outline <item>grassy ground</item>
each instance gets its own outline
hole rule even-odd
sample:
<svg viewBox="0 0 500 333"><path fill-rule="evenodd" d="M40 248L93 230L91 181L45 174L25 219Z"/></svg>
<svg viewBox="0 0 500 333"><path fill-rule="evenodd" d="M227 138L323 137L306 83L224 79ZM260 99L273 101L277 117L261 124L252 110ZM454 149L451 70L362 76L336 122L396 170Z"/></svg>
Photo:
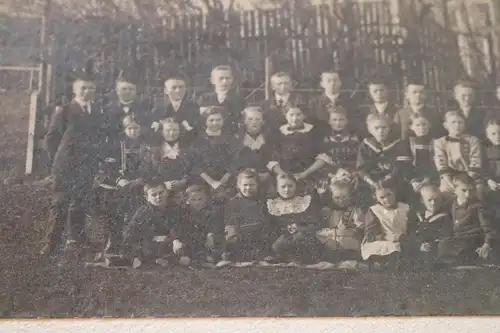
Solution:
<svg viewBox="0 0 500 333"><path fill-rule="evenodd" d="M17 317L132 316L365 316L391 315L500 314L500 271L485 270L393 275L377 273L347 273L328 271L315 271L292 268L246 268L196 271L179 268L160 271L108 271L100 269L64 268L58 269L45 265L37 255L45 226L50 195L47 190L34 188L27 184L12 186L0 185L0 282L0 315ZM13 169L23 167L26 143L27 97L12 95L8 98L1 96L0 122L3 126L0 141L0 175L7 175Z"/></svg>

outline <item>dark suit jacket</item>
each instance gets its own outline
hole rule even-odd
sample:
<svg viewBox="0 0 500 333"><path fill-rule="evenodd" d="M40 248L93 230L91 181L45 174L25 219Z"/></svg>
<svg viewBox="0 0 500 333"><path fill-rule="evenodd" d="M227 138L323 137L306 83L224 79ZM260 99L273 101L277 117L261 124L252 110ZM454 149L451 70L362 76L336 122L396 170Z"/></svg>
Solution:
<svg viewBox="0 0 500 333"><path fill-rule="evenodd" d="M56 179L56 184L92 181L94 175L98 170L99 162L103 160L103 149L107 133L104 121L105 117L101 109L93 105L91 114L86 113L76 101L72 101L53 115L46 137L46 147L52 162L52 174Z"/></svg>
<svg viewBox="0 0 500 333"><path fill-rule="evenodd" d="M370 106L361 110L359 114L361 119L357 119L356 122L354 130L360 137L366 138L371 136L368 131L367 125L366 121L369 114L377 114L378 112L374 104L371 104ZM391 138L395 139L401 137L400 130L400 126L395 123L397 113L399 109L396 105L389 102L389 103L384 113L392 120L393 124L391 127Z"/></svg>
<svg viewBox="0 0 500 333"><path fill-rule="evenodd" d="M148 110L145 104L139 101L135 101L128 105L123 105L117 100L112 100L105 108L106 125L108 138L108 142L110 145L114 144L122 138L124 130L122 124L123 119L128 115L132 115L142 127L143 135L147 135L151 124L149 122ZM128 112L123 109L126 107L130 108Z"/></svg>
<svg viewBox="0 0 500 333"><path fill-rule="evenodd" d="M266 128L272 133L278 131L280 126L286 124L286 120L285 116L287 108L292 106L299 107L304 113L306 117L306 122L311 122L312 118L307 108L307 104L304 98L300 93L292 92L287 102L284 106L278 106L274 93L270 98L270 99L262 102L261 107L263 108L265 121L266 121Z"/></svg>
<svg viewBox="0 0 500 333"><path fill-rule="evenodd" d="M357 118L355 112L357 111L352 108L352 103L350 99L347 94L340 93L335 102L336 103L332 103L331 99L323 93L310 100L309 106L308 108L310 115L314 118L311 122L323 131L323 133L329 133L330 130L329 125L329 114L328 109L332 104L335 106L342 106L346 111L346 112L350 127L354 126Z"/></svg>
<svg viewBox="0 0 500 333"><path fill-rule="evenodd" d="M176 112L168 97L165 97L156 104L155 105L151 113L150 123L171 117L179 124L184 138L189 142L193 140L195 135L203 126L202 118L199 111L200 107L191 100L186 97L185 96L181 103L179 108Z"/></svg>
<svg viewBox="0 0 500 333"><path fill-rule="evenodd" d="M204 94L199 98L198 103L199 106L219 106L224 107L225 111L225 127L227 132L234 134L237 132L239 126L239 122L241 118L241 113L246 106L244 98L234 92L229 92L228 96L222 103L218 103L217 94L214 92Z"/></svg>
<svg viewBox="0 0 500 333"><path fill-rule="evenodd" d="M465 117L459 106L457 102L453 102L449 104L448 110L459 110L464 117L466 125L466 132L480 139L485 139L485 124L484 124L486 117L484 110L480 108L476 105L472 106L472 108L469 113L468 117Z"/></svg>
<svg viewBox="0 0 500 333"><path fill-rule="evenodd" d="M429 134L432 138L436 139L445 135L446 133L443 127L443 118L441 114L438 110L434 109L424 106L422 110L420 110L420 115L428 120L430 124ZM396 114L395 119L395 123L399 125L399 129L401 136L401 140L407 140L409 137L414 135L410 128L411 122L412 117L414 113L410 106L400 109Z"/></svg>

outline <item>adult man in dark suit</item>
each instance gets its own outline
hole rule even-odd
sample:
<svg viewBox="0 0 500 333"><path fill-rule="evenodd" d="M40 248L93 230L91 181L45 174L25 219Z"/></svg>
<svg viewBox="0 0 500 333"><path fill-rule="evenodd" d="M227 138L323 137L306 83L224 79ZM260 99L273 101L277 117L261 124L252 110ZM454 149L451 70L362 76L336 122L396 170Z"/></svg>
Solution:
<svg viewBox="0 0 500 333"><path fill-rule="evenodd" d="M224 127L227 132L234 134L238 130L241 117L241 113L246 106L246 100L235 91L234 90L234 75L231 67L227 65L221 65L214 68L211 73L211 82L215 91L204 94L199 98L198 103L200 107L200 115L208 108L212 106L219 106L224 108Z"/></svg>
<svg viewBox="0 0 500 333"><path fill-rule="evenodd" d="M330 129L329 122L329 109L341 106L347 111L346 115L350 124L355 124L358 119L355 108L352 107L350 98L345 94L340 91L342 84L339 74L333 70L324 70L321 74L320 85L323 91L320 95L312 99L309 104L309 109L311 114L314 119L313 123L318 127L320 127L323 133L329 133Z"/></svg>
<svg viewBox="0 0 500 333"><path fill-rule="evenodd" d="M46 240L46 244L41 253L53 257L56 249L61 242L63 232L66 226L67 231L66 250L74 249L81 245L85 245L84 223L86 214L89 210L89 199L92 192L93 179L98 170L99 163L102 159L102 151L106 135L104 127L104 115L102 109L98 108L94 101L96 87L90 72L83 72L78 75L73 84L74 99L53 115L46 137L46 148L53 162L51 173L53 177L53 200L50 208L49 227Z"/></svg>
<svg viewBox="0 0 500 333"><path fill-rule="evenodd" d="M200 115L199 106L187 96L186 80L181 76L171 76L165 81L164 88L164 98L158 101L155 105L151 114L152 128L156 131L160 130L160 121L167 118L172 118L180 125L185 141L189 142L194 139L195 135L202 126L201 121L202 117Z"/></svg>
<svg viewBox="0 0 500 333"><path fill-rule="evenodd" d="M129 115L133 116L142 127L143 133L147 133L150 125L149 120L148 110L145 104L140 101L137 95L137 89L138 75L134 71L128 70L122 70L116 80L115 96L105 108L106 121L106 125L108 132L107 146L112 147L120 137L124 130L122 124L123 119Z"/></svg>
<svg viewBox="0 0 500 333"><path fill-rule="evenodd" d="M475 88L472 82L465 80L461 80L454 86L454 101L451 102L448 107L449 110L458 110L465 120L467 133L477 137L482 140L485 138L484 127L484 123L486 116L484 111L479 106L476 96Z"/></svg>
<svg viewBox="0 0 500 333"><path fill-rule="evenodd" d="M264 116L266 123L267 129L272 132L276 132L280 126L286 124L285 114L289 107L295 107L300 108L306 117L307 121L311 121L311 116L307 109L307 104L302 95L294 91L293 90L293 83L291 75L285 72L277 72L271 78L271 86L273 93L268 100L263 102L262 107L264 111Z"/></svg>

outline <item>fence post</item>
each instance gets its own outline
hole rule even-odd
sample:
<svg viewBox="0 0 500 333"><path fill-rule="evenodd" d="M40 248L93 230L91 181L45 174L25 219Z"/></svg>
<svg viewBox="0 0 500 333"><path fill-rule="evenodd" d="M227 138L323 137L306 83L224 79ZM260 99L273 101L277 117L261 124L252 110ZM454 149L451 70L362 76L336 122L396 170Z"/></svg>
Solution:
<svg viewBox="0 0 500 333"><path fill-rule="evenodd" d="M37 113L39 92L35 90L31 93L30 98L30 109L29 116L28 135L27 152L26 156L25 173L26 175L30 175L34 171L34 167L35 153L37 143L36 140Z"/></svg>
<svg viewBox="0 0 500 333"><path fill-rule="evenodd" d="M271 56L267 56L265 60L265 99L269 101L271 94L271 83L272 67L272 63Z"/></svg>

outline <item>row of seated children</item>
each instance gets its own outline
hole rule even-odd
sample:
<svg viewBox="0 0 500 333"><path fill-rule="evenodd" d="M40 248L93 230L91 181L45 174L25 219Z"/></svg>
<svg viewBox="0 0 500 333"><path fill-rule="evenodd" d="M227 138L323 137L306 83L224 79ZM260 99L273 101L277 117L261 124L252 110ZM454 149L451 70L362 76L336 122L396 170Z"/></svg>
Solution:
<svg viewBox="0 0 500 333"><path fill-rule="evenodd" d="M157 265L165 266L216 263L220 266L238 261L295 262L307 264L323 261L335 263L345 260L366 260L371 264L376 263L392 271L400 270L404 265L410 269L433 269L452 264L463 264L492 263L495 257L496 232L488 213L474 195L475 187L474 180L465 174L456 175L453 179L455 197L450 203L436 185L430 182L422 183L418 190L420 200L411 205L398 201L395 191L381 182L375 191L376 202L365 210L355 204L351 183L341 180L332 180L328 192L331 200L326 204L321 204L316 193L299 191L295 177L289 174L281 174L275 177L277 192L276 197L264 199L259 193L260 180L256 170L246 169L238 174L237 187L238 193L223 206L215 205L205 184L191 184L186 188L183 202L178 205L170 201L165 184L160 181L149 181L144 188L147 203L140 207L124 231L123 241L120 246L120 254L135 267Z"/></svg>

